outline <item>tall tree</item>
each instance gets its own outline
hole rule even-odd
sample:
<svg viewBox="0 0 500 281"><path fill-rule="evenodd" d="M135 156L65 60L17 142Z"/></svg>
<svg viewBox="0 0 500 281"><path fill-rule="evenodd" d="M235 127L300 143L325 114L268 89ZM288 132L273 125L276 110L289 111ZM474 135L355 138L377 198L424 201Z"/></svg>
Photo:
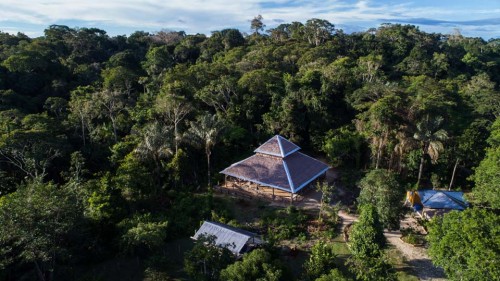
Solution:
<svg viewBox="0 0 500 281"><path fill-rule="evenodd" d="M263 23L263 17L260 15L259 15L255 17L251 20L251 30L253 30L254 34L258 35L260 30L261 31L264 30L265 26Z"/></svg>
<svg viewBox="0 0 500 281"><path fill-rule="evenodd" d="M123 92L113 90L108 90L104 89L95 93L95 99L97 103L101 108L100 115L109 119L111 123L113 131L114 140L115 144L118 140L119 115L125 110L126 100Z"/></svg>
<svg viewBox="0 0 500 281"><path fill-rule="evenodd" d="M229 76L223 76L218 79L211 81L209 85L206 86L197 92L196 96L202 100L205 103L224 115L227 115L230 108L237 102L235 101L238 97L237 79Z"/></svg>
<svg viewBox="0 0 500 281"><path fill-rule="evenodd" d="M162 94L157 97L154 107L156 112L163 120L167 126L173 126L174 132L174 137L175 153L179 152L178 151L178 147L182 137L179 126L180 126L182 122L192 110L192 106L186 99L181 96L177 96L172 94Z"/></svg>
<svg viewBox="0 0 500 281"><path fill-rule="evenodd" d="M318 46L325 42L331 38L335 29L335 25L326 20L314 18L306 21L306 23L304 26L304 34L310 44Z"/></svg>
<svg viewBox="0 0 500 281"><path fill-rule="evenodd" d="M402 201L404 195L404 191L397 179L395 174L387 170L379 169L375 169L367 173L363 179L359 183L361 190L358 200L360 205L371 204L376 208L381 223L386 227L390 229L399 229L400 220L403 214Z"/></svg>
<svg viewBox="0 0 500 281"><path fill-rule="evenodd" d="M155 168L154 171L155 176L157 185L160 185L161 181L161 176L162 160L172 155L171 144L169 140L170 131L169 128L157 122L147 125L143 133L142 139L134 151L138 155L140 159L148 160L152 160ZM158 189L161 186L157 186Z"/></svg>
<svg viewBox="0 0 500 281"><path fill-rule="evenodd" d="M500 91L495 89L495 84L486 73L481 73L477 75L472 77L471 80L466 83L463 88L462 91L466 96L472 103L476 112L485 116L491 119L499 118L500 114Z"/></svg>
<svg viewBox="0 0 500 281"><path fill-rule="evenodd" d="M206 114L199 116L196 122L191 121L189 130L188 130L187 134L193 145L204 148L205 153L207 160L207 166L208 186L211 187L211 159L212 149L219 140L221 134L225 127L222 121L215 115Z"/></svg>
<svg viewBox="0 0 500 281"><path fill-rule="evenodd" d="M71 92L71 97L69 103L69 113L68 118L71 123L74 123L75 129L79 129L83 145L86 146L86 142L87 136L93 131L94 127L92 121L98 114L97 109L94 105L92 98L92 93L93 89L90 85L85 87L79 87Z"/></svg>
<svg viewBox="0 0 500 281"><path fill-rule="evenodd" d="M31 114L25 116L21 121L20 127L11 131L0 139L0 156L1 162L6 162L23 172L26 176L35 181L43 181L45 177L48 173L48 169L54 159L59 157L67 150L66 139L62 136L60 123L53 118L43 114Z"/></svg>
<svg viewBox="0 0 500 281"><path fill-rule="evenodd" d="M416 128L417 130L414 134L414 139L420 143L421 151L421 155L419 167L419 171L417 181L417 186L420 184L423 172L425 160L425 156L428 155L433 163L436 163L439 157L439 153L443 151L444 147L443 142L448 139L448 133L443 129L440 128L444 119L440 116L433 118L427 114L424 118L424 120L417 124Z"/></svg>

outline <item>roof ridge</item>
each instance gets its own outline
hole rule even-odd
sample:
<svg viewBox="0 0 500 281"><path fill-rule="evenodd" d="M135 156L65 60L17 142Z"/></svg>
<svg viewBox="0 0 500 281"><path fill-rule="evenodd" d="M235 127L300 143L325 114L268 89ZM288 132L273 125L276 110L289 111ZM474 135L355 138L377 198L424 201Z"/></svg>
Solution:
<svg viewBox="0 0 500 281"><path fill-rule="evenodd" d="M433 194L427 198L423 201L422 201L422 205L425 201L426 202L431 198L437 193L435 190L431 190L429 191L434 191L434 194ZM426 190L422 190L420 191L424 191ZM422 197L420 198L422 199ZM420 194L419 195L420 197Z"/></svg>
<svg viewBox="0 0 500 281"><path fill-rule="evenodd" d="M295 188L294 183L291 177L291 175L289 171L288 166L284 158L282 158L281 161L282 161L285 172L286 173L290 188L293 194L294 192L295 194Z"/></svg>
<svg viewBox="0 0 500 281"><path fill-rule="evenodd" d="M282 137L280 135L276 135L277 140L279 148L280 153L282 157L285 157L285 155L282 143L281 142Z"/></svg>
<svg viewBox="0 0 500 281"><path fill-rule="evenodd" d="M457 199L452 196L449 195L448 192L440 191L438 191L442 193L450 199L456 203L462 206L463 207L467 207L467 206L464 201L461 201Z"/></svg>
<svg viewBox="0 0 500 281"><path fill-rule="evenodd" d="M251 237L253 236L257 236L257 234L243 229L238 228L225 224L213 221L207 220L205 220L205 222L222 227L228 230L236 233L239 234Z"/></svg>

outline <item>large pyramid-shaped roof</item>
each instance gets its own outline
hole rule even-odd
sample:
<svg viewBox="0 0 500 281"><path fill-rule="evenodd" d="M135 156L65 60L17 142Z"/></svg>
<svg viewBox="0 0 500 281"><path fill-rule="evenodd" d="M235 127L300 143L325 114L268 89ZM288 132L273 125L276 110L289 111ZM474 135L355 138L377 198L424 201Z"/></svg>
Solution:
<svg viewBox="0 0 500 281"><path fill-rule="evenodd" d="M256 154L248 158L236 163L225 169L220 173L256 183L266 186L277 188L288 192L295 193L320 176L328 170L329 166L324 163L302 153L297 151L301 148L280 136L275 136L255 150Z"/></svg>
<svg viewBox="0 0 500 281"><path fill-rule="evenodd" d="M278 135L276 135L270 139L260 146L253 152L259 153L266 154L279 157L285 157L299 150L301 148L288 140Z"/></svg>

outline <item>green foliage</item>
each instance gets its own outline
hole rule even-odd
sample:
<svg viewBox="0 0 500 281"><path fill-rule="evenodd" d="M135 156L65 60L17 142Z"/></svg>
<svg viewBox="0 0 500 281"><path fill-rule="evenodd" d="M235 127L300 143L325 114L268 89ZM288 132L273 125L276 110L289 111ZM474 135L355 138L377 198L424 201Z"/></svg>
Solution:
<svg viewBox="0 0 500 281"><path fill-rule="evenodd" d="M129 202L134 202L144 200L156 190L155 185L150 172L144 164L136 157L134 153L130 153L122 160L120 162L119 166L113 179L116 189L120 190L123 198Z"/></svg>
<svg viewBox="0 0 500 281"><path fill-rule="evenodd" d="M363 139L359 134L348 127L342 127L338 129L328 131L324 139L322 146L322 151L326 153L332 165L337 167L339 166L350 165L357 168L361 163Z"/></svg>
<svg viewBox="0 0 500 281"><path fill-rule="evenodd" d="M170 239L188 236L193 234L196 229L200 227L200 221L205 220L210 220L218 218L221 222L223 217L224 222L228 222L232 219L231 215L223 201L217 198L213 198L211 194L195 195L185 192L169 192L172 202L172 204L167 213L167 218L170 223L168 235Z"/></svg>
<svg viewBox="0 0 500 281"><path fill-rule="evenodd" d="M396 280L391 265L386 261L382 251L386 243L381 222L379 220L377 212L373 205L367 204L361 206L361 213L358 221L354 225L349 236L349 246L352 256L348 261L351 270L359 280Z"/></svg>
<svg viewBox="0 0 500 281"><path fill-rule="evenodd" d="M335 229L338 222L338 205L332 205L331 202L332 196L335 190L335 186L331 185L326 182L317 182L316 189L317 191L321 192L320 207L318 214L318 221L322 223L326 223L330 229ZM333 230L331 234L335 233Z"/></svg>
<svg viewBox="0 0 500 281"><path fill-rule="evenodd" d="M347 281L351 280L343 275L338 269L332 269L328 274L324 274L319 277L320 278L315 279L315 281Z"/></svg>
<svg viewBox="0 0 500 281"><path fill-rule="evenodd" d="M226 127L224 123L215 115L204 114L198 118L197 122L190 122L190 128L187 133L189 140L190 138L191 143L198 147L203 148L206 156L207 162L207 170L208 186L211 187L211 161L212 149L218 142L223 131Z"/></svg>
<svg viewBox="0 0 500 281"><path fill-rule="evenodd" d="M278 260L274 260L271 255L263 249L256 249L244 255L242 260L229 265L228 267L221 271L220 280L235 281L251 281L255 280L264 281L274 281L285 280L282 267Z"/></svg>
<svg viewBox="0 0 500 281"><path fill-rule="evenodd" d="M491 135L488 141L490 143L491 147L486 150L486 155L477 168L473 177L475 184L471 198L476 203L489 206L495 209L500 209L500 195L498 191L500 190L500 119L497 119L492 127Z"/></svg>
<svg viewBox="0 0 500 281"><path fill-rule="evenodd" d="M400 220L403 215L403 210L402 203L404 196L404 189L398 181L396 174L383 169L378 169L369 171L359 183L361 190L358 200L360 205L369 204L373 205L376 209L379 218L383 226L392 229L398 229Z"/></svg>
<svg viewBox="0 0 500 281"><path fill-rule="evenodd" d="M301 233L305 231L305 224L307 219L307 215L301 210L293 206L290 206L285 209L268 209L262 216L262 221L261 223L263 228L267 229L267 234L271 240L278 240L290 239L297 236Z"/></svg>
<svg viewBox="0 0 500 281"><path fill-rule="evenodd" d="M185 254L184 267L187 274L194 280L219 280L220 273L225 268L233 261L233 255L227 248L216 245L214 236L205 237L201 236L196 242L193 249Z"/></svg>
<svg viewBox="0 0 500 281"><path fill-rule="evenodd" d="M500 217L496 214L488 210L475 208L471 208L461 212L453 211L441 217L434 218L429 227L429 231L428 240L430 244L429 253L434 263L444 269L448 277L452 280L496 280L500 275L500 269L498 265L500 258Z"/></svg>
<svg viewBox="0 0 500 281"><path fill-rule="evenodd" d="M308 260L304 264L304 268L307 280L314 280L324 274L329 272L334 269L335 265L335 260L336 256L333 245L326 243L328 242L319 241L311 248L311 252Z"/></svg>
<svg viewBox="0 0 500 281"><path fill-rule="evenodd" d="M499 104L500 96L500 91L495 89L495 84L486 73L480 73L477 75L472 77L470 81L463 87L462 91L471 102L473 105L473 107L476 112L489 118L496 117L500 116L500 102Z"/></svg>
<svg viewBox="0 0 500 281"><path fill-rule="evenodd" d="M254 32L254 34L258 34L260 33L258 32L263 30L265 26L262 21L263 19L264 18L260 15L259 15L255 17L251 21L251 30L255 31Z"/></svg>
<svg viewBox="0 0 500 281"><path fill-rule="evenodd" d="M373 258L377 258L381 256L381 252L385 244L385 238L383 234L383 228L378 215L374 206L369 204L360 206L361 213L360 211L359 221L355 223L349 236L349 247L353 255L356 259Z"/></svg>
<svg viewBox="0 0 500 281"><path fill-rule="evenodd" d="M177 187L186 177L187 179L187 171L189 168L188 157L185 152L181 149L179 149L174 155L171 160L167 165L169 172L170 177L170 181L173 182L174 187Z"/></svg>
<svg viewBox="0 0 500 281"><path fill-rule="evenodd" d="M390 264L382 257L368 257L363 259L359 258L351 258L348 263L351 267L351 271L356 275L357 280L368 281L376 280L379 281L393 281L397 280L395 275L394 270Z"/></svg>
<svg viewBox="0 0 500 281"><path fill-rule="evenodd" d="M142 215L136 214L132 218L124 220L117 225L122 231L122 235L120 241L123 251L131 253L140 253L145 248L151 251L159 250L164 243L167 236L168 222L160 218L153 218L151 214L147 213Z"/></svg>
<svg viewBox="0 0 500 281"><path fill-rule="evenodd" d="M402 236L401 239L402 240L406 243L416 246L420 246L424 244L425 242L425 238L418 234L410 232Z"/></svg>
<svg viewBox="0 0 500 281"><path fill-rule="evenodd" d="M82 219L82 207L78 200L67 186L58 186L52 183L31 182L19 187L16 191L0 198L0 242L1 253L0 268L14 262L25 264L36 265L37 273L44 274L53 270L59 259L68 258L68 252L69 244L78 242L71 240L70 232L76 230Z"/></svg>
<svg viewBox="0 0 500 281"><path fill-rule="evenodd" d="M90 180L85 184L87 195L86 194L85 216L97 222L108 222L116 219L123 211L123 207L118 196L117 190L113 188L111 183L110 174L106 174L98 180Z"/></svg>

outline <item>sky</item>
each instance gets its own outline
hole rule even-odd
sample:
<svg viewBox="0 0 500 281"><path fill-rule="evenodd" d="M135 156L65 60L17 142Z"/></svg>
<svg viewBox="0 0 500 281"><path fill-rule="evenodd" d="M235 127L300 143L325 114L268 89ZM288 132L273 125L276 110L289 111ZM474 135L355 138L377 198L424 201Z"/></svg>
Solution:
<svg viewBox="0 0 500 281"><path fill-rule="evenodd" d="M110 35L128 35L135 31L157 32L162 30L183 31L189 34L203 33L208 35L213 31L228 28L237 28L244 32L250 32L250 20L260 14L267 29L275 27L281 23L304 22L312 18L326 19L347 33L362 31L378 26L382 23L395 23L416 25L423 31L447 34L454 33L458 29L463 36L481 37L487 40L491 38L500 38L500 0L348 0L279 0L275 1L263 0L78 0L0 0L0 31L11 33L21 32L31 37L42 36L44 29L53 24L64 25L71 27L95 27L105 30Z"/></svg>

